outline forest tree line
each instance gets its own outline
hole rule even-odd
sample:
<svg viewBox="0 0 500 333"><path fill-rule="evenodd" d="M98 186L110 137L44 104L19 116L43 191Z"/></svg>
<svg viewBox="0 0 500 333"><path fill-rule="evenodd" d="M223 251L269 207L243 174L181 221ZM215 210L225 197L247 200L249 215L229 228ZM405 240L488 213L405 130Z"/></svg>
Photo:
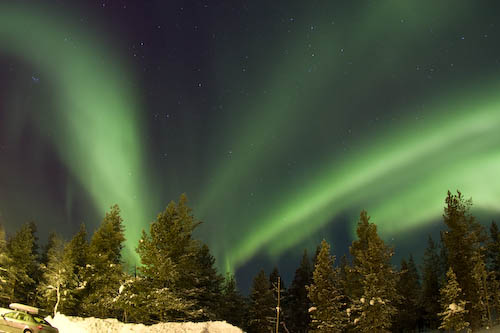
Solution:
<svg viewBox="0 0 500 333"><path fill-rule="evenodd" d="M178 202L171 202L150 226L149 232L144 231L136 249L142 264L133 272L127 272L121 255L125 240L123 223L118 205L112 207L89 240L84 224L69 242L52 233L43 247L39 248L35 223L26 223L14 234L8 237L0 227L0 306L18 302L40 307L51 313L60 312L67 315L117 318L123 321L149 324L168 321L192 321L225 320L251 333L274 332L276 327L277 283L280 272L275 268L269 276L262 270L255 275L249 297L245 297L238 291L234 276L219 274L208 246L193 238L193 232L200 223L192 214L185 195L181 195ZM357 237L349 248L350 257L343 256L337 264L326 240L320 244L311 260L306 250L289 287L281 283L279 294L281 302L279 332L366 332L379 331L410 332L425 329L468 330L491 326L500 319L500 233L496 224L492 222L488 233L470 212L472 202L459 193L447 194L443 218L445 227L438 242L430 237L419 270L412 256L402 260L399 269L390 264L394 249L386 245L378 235L376 225L370 221L366 211L361 212L356 231Z"/></svg>

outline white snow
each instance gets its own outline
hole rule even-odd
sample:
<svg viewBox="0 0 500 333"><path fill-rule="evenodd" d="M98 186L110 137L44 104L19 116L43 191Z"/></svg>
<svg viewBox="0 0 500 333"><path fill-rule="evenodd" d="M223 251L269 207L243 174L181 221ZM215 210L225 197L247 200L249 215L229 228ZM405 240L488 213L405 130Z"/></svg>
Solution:
<svg viewBox="0 0 500 333"><path fill-rule="evenodd" d="M139 324L122 323L115 319L82 318L66 316L58 313L54 319L50 317L46 318L52 325L58 328L60 333L158 333L162 332L177 333L242 333L242 330L225 322L177 323L161 323L150 326Z"/></svg>
<svg viewBox="0 0 500 333"><path fill-rule="evenodd" d="M189 322L181 323L161 323L149 326L141 324L120 323L117 319L100 319L91 317L87 318L75 317L67 316L57 313L56 318L48 317L45 319L52 325L58 329L60 333L158 333L162 332L175 333L243 333L242 330L225 322L209 322L193 323ZM5 308L0 308L0 314L8 312L13 310Z"/></svg>

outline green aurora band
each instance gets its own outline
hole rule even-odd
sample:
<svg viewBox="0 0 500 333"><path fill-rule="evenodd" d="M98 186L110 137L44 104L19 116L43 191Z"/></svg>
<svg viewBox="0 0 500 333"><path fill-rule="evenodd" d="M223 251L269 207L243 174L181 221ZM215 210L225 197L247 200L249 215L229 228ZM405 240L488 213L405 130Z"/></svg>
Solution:
<svg viewBox="0 0 500 333"><path fill-rule="evenodd" d="M141 121L136 112L139 107L137 97L131 85L132 80L126 69L128 64L116 62L118 58L97 33L91 35L69 21L66 13L57 14L53 9L21 6L10 1L0 3L0 32L1 52L16 56L37 70L49 82L58 104L50 117L34 110L32 115L36 120L42 135L50 136L62 159L73 175L90 194L102 217L112 204L117 203L121 208L126 228L125 232L127 240L125 256L129 259L136 260L135 249L144 221L149 221L148 210L144 198L145 175L142 163L142 146ZM49 122L45 119L54 119L55 123Z"/></svg>
<svg viewBox="0 0 500 333"><path fill-rule="evenodd" d="M409 233L440 218L446 190L460 189L467 196L473 196L476 210L492 214L499 212L500 187L498 183L500 128L500 100L497 96L500 81L481 77L481 83L470 81L470 88L451 84L437 96L427 98L425 112L417 107L418 97L406 105L393 106L403 117L384 127L358 137L350 152L339 152L337 148L326 147L327 156L315 161L308 176L293 181L282 189L280 181L251 214L230 212L229 216L221 215L232 196L243 202L242 189L253 189L257 178L269 168L277 166L296 139L297 129L311 118L322 119L321 111L305 111L315 107L310 103L327 95L334 85L347 87L335 96L338 100L333 111L332 122L345 123L343 112L359 97L359 92L375 95L384 87L376 87L377 79L394 68L403 67L411 53L427 47L438 47L439 41L430 41L420 32L422 27L432 26L436 29L446 29L451 20L460 20L471 12L470 4L454 4L453 14L439 16L439 20L415 3L388 1L364 7L353 16L339 14L334 27L327 13L310 38L311 47L321 46L321 51L314 51L298 42L298 33L274 48L289 48L289 58L271 60L276 66L268 73L255 74L253 84L268 92L245 105L235 99L228 108L239 110L243 115L234 126L229 120L221 125L223 137L214 139L212 153L220 142L233 142L234 150L230 162L211 163L207 167L210 178L195 203L194 214L209 224L216 222L220 232L213 232L208 242L216 257L227 271L234 271L258 253L264 253L275 259L286 250L298 245L341 214L347 213L354 226L360 209L367 209L384 237ZM93 198L98 209L104 213L113 202L120 205L126 225L127 249L133 254L141 230L153 214L152 205L148 203L152 193L145 190L149 180L143 168L143 125L137 112L141 106L131 84L126 63L117 63L118 57L95 32L82 31L59 14L21 8L3 2L0 6L0 38L3 52L15 55L50 78L59 103L54 124L44 123L44 117L35 113L43 132L56 126L52 142L70 170ZM357 65L377 44L380 36L399 45L404 54L395 54L388 48L378 59L385 60L365 70L363 80L342 75L348 58ZM234 69L226 66L233 54L219 54L216 58L219 77L221 87L231 85ZM381 23L394 12L407 18L398 34L391 33L394 26ZM449 12L449 3L427 5L428 11L443 13ZM336 29L340 25L348 26L349 21L360 22L351 29ZM64 42L68 30L76 44ZM421 63L433 63L422 54ZM418 122L411 115L415 113L423 115ZM308 69L322 72L312 76ZM346 98L340 99L342 92L348 93ZM227 221L238 217L238 223ZM274 140L277 132L282 140Z"/></svg>
<svg viewBox="0 0 500 333"><path fill-rule="evenodd" d="M500 118L500 99L494 98L490 101L479 104L463 103L448 103L436 106L432 110L454 110L449 112L435 112L440 116L429 120L432 126L407 125L394 132L389 132L383 137L373 137L372 146L357 151L355 156L350 156L342 166L335 165L331 170L327 170L298 196L276 210L276 214L265 218L259 229L232 252L229 262L237 265L245 262L259 249L266 246L270 255L277 256L285 250L298 243L341 212L351 210L351 220L356 221L357 212L352 212L353 207L364 207L374 217L383 235L388 238L402 232L409 232L413 229L440 218L446 189L460 189L474 198L476 209L491 213L500 213L498 202L500 191L494 182L500 167L500 153L498 149ZM288 234L278 242L272 242L284 233ZM498 84L489 89L492 93L498 90Z"/></svg>
<svg viewBox="0 0 500 333"><path fill-rule="evenodd" d="M350 154L331 149L332 160L314 160L315 166L310 171L313 176L304 181L291 182L267 195L262 209L251 211L249 216L244 212L235 217L240 225L252 225L250 230L236 234L227 247L216 241L215 253L224 257L225 270L234 271L258 253L265 253L276 261L283 252L300 244L321 227L347 211L353 224L352 233L360 210L365 208L374 219L384 237L411 233L416 228L440 219L446 190L458 189L474 198L475 209L494 214L499 212L498 201L500 191L494 180L500 165L500 155L498 151L500 116L500 99L496 97L499 86L496 80L485 85L483 77L481 82L465 89L462 82L449 83L437 97L426 96L426 110L399 105L397 114L421 114L424 119L418 122L410 116L357 140ZM289 146L297 142L297 130L316 117L339 123L344 122L342 112L349 109L349 104L360 98L359 92L376 95L379 78L399 67L403 67L413 52L420 55L420 63L433 63L421 49L441 48L440 41L432 41L423 33L431 26L436 30L447 30L451 22L467 17L474 8L471 4L458 4L450 14L446 3L435 6L421 6L416 3L389 1L366 6L354 16L340 13L334 27L330 24L332 11L325 9L323 20L308 37L311 48L304 48L304 41L297 35L275 47L290 50L288 58L273 59L272 74L260 75L270 79L262 85L261 90L274 93L253 99L245 106L238 99L228 108L244 110L244 120L226 127L232 128L222 142L232 142L233 151L230 163L224 161L214 169L214 180L207 186L197 211L208 216L215 206L225 211L224 199L240 193L244 189L252 188L256 178L284 158L283 151L292 151ZM335 104L338 111L332 117L314 110L310 102L327 95L329 89L347 85L349 97ZM347 58L359 65L374 49L379 53L377 59L383 61L368 65L362 79L341 75ZM380 50L380 35L390 44L398 44L398 55L391 48ZM397 34L387 18L405 17ZM224 72L224 64L231 62L228 58L220 61L219 69ZM237 68L229 68L222 78L237 72ZM312 76L306 69L308 67L322 72ZM441 13L437 21L429 10ZM231 86L230 82L220 82L221 86ZM303 17L302 22L314 22ZM316 11L311 16L322 16ZM305 110L312 115L304 117ZM349 21L360 22L353 26ZM325 167L317 170L319 163ZM321 51L314 51L319 44ZM277 182L276 188L284 184Z"/></svg>

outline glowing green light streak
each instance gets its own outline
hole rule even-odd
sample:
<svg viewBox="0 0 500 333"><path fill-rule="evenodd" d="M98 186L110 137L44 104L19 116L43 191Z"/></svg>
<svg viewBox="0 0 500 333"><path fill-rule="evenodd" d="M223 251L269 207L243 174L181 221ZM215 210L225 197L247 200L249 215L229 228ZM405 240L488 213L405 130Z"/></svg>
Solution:
<svg viewBox="0 0 500 333"><path fill-rule="evenodd" d="M137 99L130 84L130 76L124 68L126 67L98 35L92 36L68 21L67 14L57 13L46 8L22 7L17 3L0 3L0 32L1 52L15 55L39 70L41 75L40 84L51 84L59 105L55 112L56 123L48 123L45 116L33 109L33 114L42 132L53 133L52 140L63 160L82 185L91 195L102 216L114 202L120 205L126 225L127 247L130 255L134 255L142 224L149 220L145 203L140 201L144 194L145 175L142 164L140 122L136 114Z"/></svg>
<svg viewBox="0 0 500 333"><path fill-rule="evenodd" d="M267 91L267 95L258 95L244 104L239 99L227 106L247 116L240 121L231 123L231 128L223 142L231 142L234 153L230 161L224 160L215 169L196 210L203 217L218 209L225 209L217 205L223 197L253 187L249 179L265 172L269 166L277 167L290 145L294 144L297 129L308 120L305 114L312 118L326 116L315 110L311 103L328 95L333 102L328 117L332 123L342 124L343 117L342 113L351 108L351 101L363 97L358 94L373 93L373 86L396 71L408 69L407 59L420 49L438 47L422 31L446 29L450 19L456 19L469 13L469 4L459 4L450 15L443 14L438 21L429 11L431 7L415 3L388 1L377 5L353 6L357 10L328 9L295 18L297 22L322 22L309 31L307 26L291 26L292 33L289 41L281 41L271 47L290 50L289 55L278 59L269 58L267 51L265 62L273 65L266 68L266 75L258 75L255 92ZM367 151L374 156L369 162L377 164L352 179L352 164L334 172L336 179L326 179L334 176L320 176L311 190L281 189L285 194L276 201L286 208L275 209L276 203L268 206L277 214L270 218L265 208L256 212L252 218L241 217L245 225L251 224L256 227L246 229L245 233L255 234L237 237L235 248L230 243L221 247L219 240L213 245L216 254L223 247L229 258L226 269L233 267L251 257L262 244L267 244L283 229L282 225L294 225L295 221L309 218L311 214L324 221L330 215L317 211L330 204L332 199L324 194L332 192L321 184L335 184L339 189L333 210L338 211L348 206L353 201L339 197L343 192L360 186L386 171L387 166L375 158L380 152L374 149ZM378 62L366 67L359 75L344 76L347 62L353 63L353 69L367 62L367 55L377 51ZM281 237L277 244L292 244L320 226L311 222L299 236ZM336 87L354 87L345 91L352 96L341 102L335 93ZM411 160L419 154L407 152L406 157L401 151L395 163L404 163L405 158ZM446 5L441 4L431 10L447 11ZM317 68L318 73L309 73L306 67ZM434 59L428 59L424 56L419 61L431 63ZM398 45L398 49L385 48L384 45ZM307 204L303 204L303 197L312 198ZM295 89L296 82L303 88ZM397 34L393 23L397 21ZM219 84L224 88L230 83ZM352 155L348 160L357 161ZM309 38L303 38L306 32ZM219 66L222 73L225 69Z"/></svg>
<svg viewBox="0 0 500 333"><path fill-rule="evenodd" d="M406 229L440 216L442 212L442 200L444 193L450 186L463 185L479 200L487 197L490 193L482 191L484 181L495 179L494 175L495 169L500 167L498 155L497 143L500 139L497 128L500 124L500 104L496 98L488 104L484 103L468 108L448 103L431 108L436 116L429 118L427 127L415 126L409 123L397 132L393 131L364 149L359 150L357 155L347 158L343 167L334 166L308 188L300 193L300 197L287 201L273 216L262 219L255 231L230 253L230 261L236 267L247 260L258 251L266 247L271 255L276 255L285 249L295 244L343 210L368 208L372 210L382 233L388 234ZM460 165L464 160L475 161L475 157L483 161L489 161L483 167L466 164ZM271 245L271 241L285 232L288 237ZM384 183L388 184L392 192L384 193ZM422 169L419 163L429 163L431 167ZM287 231L295 229L301 230L290 235ZM406 186L413 189L401 191L401 186ZM437 112L444 109L455 110L451 112ZM497 92L497 85L489 91ZM471 178L471 172L477 176ZM415 178L411 173L418 173Z"/></svg>
<svg viewBox="0 0 500 333"><path fill-rule="evenodd" d="M405 57L388 50L382 63L377 63L376 69L366 74L363 80L344 76L345 63L349 61L355 64L365 62L367 57L380 42L380 36L384 36L387 42L397 40L401 50L413 50L420 45L424 45L429 40L418 30L431 25L436 29L447 26L446 16L436 23L427 12L427 7L417 4L388 1L375 5L359 6L359 10L352 12L348 17L337 17L335 26L331 24L332 12L327 9L321 14L314 12L301 20L314 22L318 20L325 23L310 31L308 42L313 48L305 49L302 41L298 42L303 32L297 33L279 48L290 46L290 56L276 59L270 75L260 77L258 85L263 87L257 91L268 91L267 95L257 99L249 106L241 105L240 99L228 107L237 110L242 114L240 125L233 123L224 142L233 142L232 146L244 152L233 154L231 164L224 160L217 168L209 186L207 186L197 211L202 214L213 207L223 194L229 192L251 173L266 168L276 157L276 151L284 150L290 141L296 134L296 127L289 124L299 122L305 113L310 113L313 118L315 114L308 103L336 86L354 85L357 91L370 91L373 84L380 76L388 73L405 61ZM407 20L398 35L393 33L394 26L380 23L387 20L387 15L395 15L396 12ZM458 5L454 10L454 18L468 14L467 5ZM302 94L297 94L294 88L298 81L303 88ZM309 73L306 67L317 67L321 74ZM349 24L349 31L338 28L343 24ZM341 116L343 109L331 110ZM359 22L354 27L345 21ZM314 52L316 46L321 47L321 52ZM278 135L282 140L273 140ZM268 149L271 144L274 149Z"/></svg>

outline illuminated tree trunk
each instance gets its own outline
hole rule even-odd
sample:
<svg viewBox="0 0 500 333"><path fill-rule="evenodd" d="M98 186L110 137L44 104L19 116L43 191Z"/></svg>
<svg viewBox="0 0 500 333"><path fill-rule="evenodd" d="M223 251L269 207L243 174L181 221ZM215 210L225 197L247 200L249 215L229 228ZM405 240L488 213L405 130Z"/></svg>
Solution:
<svg viewBox="0 0 500 333"><path fill-rule="evenodd" d="M58 306L60 302L60 284L58 284L56 288L56 294L57 298L54 308L54 318L56 315Z"/></svg>

